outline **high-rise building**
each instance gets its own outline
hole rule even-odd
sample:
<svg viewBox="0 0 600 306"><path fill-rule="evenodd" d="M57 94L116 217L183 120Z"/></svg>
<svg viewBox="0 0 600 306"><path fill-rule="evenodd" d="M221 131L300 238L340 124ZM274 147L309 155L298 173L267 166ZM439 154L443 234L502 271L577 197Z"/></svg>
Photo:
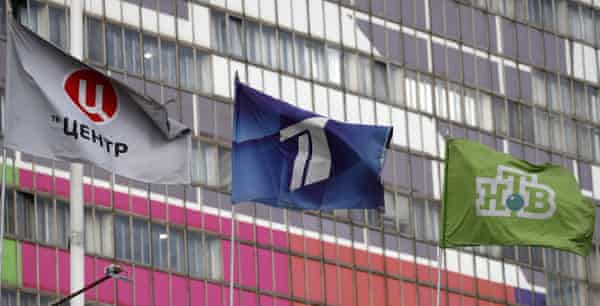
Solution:
<svg viewBox="0 0 600 306"><path fill-rule="evenodd" d="M394 135L382 175L386 188L385 206L381 210L293 211L252 204L236 206L235 306L339 305L344 306L435 305L437 272L437 246L446 136L467 138L536 163L553 162L569 168L579 180L583 194L600 204L600 69L600 0L195 0L85 0L84 61L167 105L174 116L194 129L194 187L146 185L95 168L85 167L85 278L88 283L103 275L105 266L116 262L124 267L131 282L112 280L85 294L87 305L190 306L229 306L231 204L230 200L231 160L232 85L235 72L251 86L306 109L343 121L394 125ZM69 292L68 212L68 164L10 151L1 304L5 306L45 305ZM545 305L568 306L600 305L600 224L597 224L594 248L588 258L539 247L479 247L444 250L441 304L452 306ZM18 14L20 21L60 48L69 50L69 3L76 0L27 1ZM0 0L0 87L5 83L6 3Z"/></svg>

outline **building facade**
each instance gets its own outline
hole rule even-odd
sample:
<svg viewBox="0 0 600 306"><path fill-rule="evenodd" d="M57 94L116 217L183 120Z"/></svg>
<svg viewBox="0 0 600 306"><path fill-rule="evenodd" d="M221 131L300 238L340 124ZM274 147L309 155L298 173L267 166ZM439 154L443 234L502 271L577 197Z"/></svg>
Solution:
<svg viewBox="0 0 600 306"><path fill-rule="evenodd" d="M88 283L103 275L105 266L116 262L124 267L130 282L112 280L86 294L86 305L190 306L229 305L231 210L231 140L233 75L237 72L241 80L262 91L306 109L346 122L394 125L394 134L381 177L386 187L385 206L378 210L290 211L249 203L236 206L234 255L235 306L340 305L344 306L435 305L437 273L437 245L446 136L467 138L536 163L552 162L568 167L579 180L583 194L600 205L600 0L591 0L161 0L85 0L84 61L167 105L173 116L191 127L194 133L194 187L146 185L86 165L85 172L85 278ZM10 151L7 163L9 188L2 272L2 306L44 305L69 292L68 213L68 164ZM481 247L444 250L441 305L456 306L542 305L573 306L600 305L600 224L596 225L595 244L589 258L537 247ZM69 50L69 3L74 0L27 1L18 13L20 21L60 48ZM6 5L0 1L0 84L5 84Z"/></svg>

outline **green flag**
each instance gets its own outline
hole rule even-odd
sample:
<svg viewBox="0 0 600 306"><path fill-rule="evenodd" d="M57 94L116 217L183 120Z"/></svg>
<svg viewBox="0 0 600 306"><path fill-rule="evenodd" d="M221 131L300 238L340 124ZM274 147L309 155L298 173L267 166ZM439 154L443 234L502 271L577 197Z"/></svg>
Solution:
<svg viewBox="0 0 600 306"><path fill-rule="evenodd" d="M440 246L446 247L482 245L522 245L551 247L576 253L583 256L587 255L591 246L595 219L595 205L583 197L575 179L567 169L552 164L536 165L493 150L483 145L465 140L452 139L447 142L445 180Z"/></svg>

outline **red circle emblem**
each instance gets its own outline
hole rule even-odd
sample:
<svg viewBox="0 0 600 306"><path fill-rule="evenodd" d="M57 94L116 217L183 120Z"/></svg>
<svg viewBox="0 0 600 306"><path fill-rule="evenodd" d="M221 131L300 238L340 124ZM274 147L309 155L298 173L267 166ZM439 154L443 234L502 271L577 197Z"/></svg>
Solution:
<svg viewBox="0 0 600 306"><path fill-rule="evenodd" d="M99 72L89 69L82 69L71 73L66 79L64 83L64 88L71 101L91 120L96 123L101 124L111 121L117 115L118 105L115 90L109 79Z"/></svg>

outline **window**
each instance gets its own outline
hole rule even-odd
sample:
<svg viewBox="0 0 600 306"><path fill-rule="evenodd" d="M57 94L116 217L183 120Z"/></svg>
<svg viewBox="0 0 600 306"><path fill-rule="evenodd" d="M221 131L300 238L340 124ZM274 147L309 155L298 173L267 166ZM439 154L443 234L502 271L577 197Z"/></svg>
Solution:
<svg viewBox="0 0 600 306"><path fill-rule="evenodd" d="M164 269L168 269L168 260L167 256L168 250L168 240L169 236L165 227L166 226L152 223L151 227L152 243L152 262L153 266L159 267Z"/></svg>
<svg viewBox="0 0 600 306"><path fill-rule="evenodd" d="M269 26L264 26L263 24L262 29L263 37L262 41L263 63L266 66L272 67L276 67L277 63L277 47L276 32L274 28Z"/></svg>
<svg viewBox="0 0 600 306"><path fill-rule="evenodd" d="M310 55L308 46L309 42L304 38L296 34L295 39L295 61L296 73L306 78L310 78Z"/></svg>
<svg viewBox="0 0 600 306"><path fill-rule="evenodd" d="M179 63L180 83L181 87L188 89L194 89L195 85L194 60L194 50L189 47L179 46Z"/></svg>
<svg viewBox="0 0 600 306"><path fill-rule="evenodd" d="M569 24L570 34L575 38L579 39L583 39L582 30L581 20L579 12L579 6L575 3L571 2L570 1L568 5L569 19Z"/></svg>
<svg viewBox="0 0 600 306"><path fill-rule="evenodd" d="M408 235L412 233L411 229L409 201L406 196L388 191L385 191L384 195L385 207L385 211L383 217L384 227L393 229L395 231Z"/></svg>
<svg viewBox="0 0 600 306"><path fill-rule="evenodd" d="M328 78L329 82L336 84L341 84L341 52L338 48L328 47L327 50L327 56Z"/></svg>
<svg viewBox="0 0 600 306"><path fill-rule="evenodd" d="M141 53L140 44L140 35L137 31L126 29L124 30L125 46L124 48L125 52L125 64L127 71L132 74L140 75L142 71L141 59L140 58Z"/></svg>
<svg viewBox="0 0 600 306"><path fill-rule="evenodd" d="M222 279L222 264L221 245L221 241L219 238L207 235L205 237L205 245L207 250L205 254L206 254L207 258L207 278L212 279L218 280Z"/></svg>
<svg viewBox="0 0 600 306"><path fill-rule="evenodd" d="M453 83L448 83L448 102L449 106L448 107L451 120L458 122L463 122L462 99L462 88L460 85Z"/></svg>
<svg viewBox="0 0 600 306"><path fill-rule="evenodd" d="M85 241L86 251L95 254L111 257L113 256L113 218L112 214L97 209L93 211L90 209L85 210L85 220L86 224L85 229Z"/></svg>
<svg viewBox="0 0 600 306"><path fill-rule="evenodd" d="M323 43L316 41L309 41L310 54L311 58L312 70L312 75L314 79L322 82L327 81L327 73L325 59L325 47Z"/></svg>
<svg viewBox="0 0 600 306"><path fill-rule="evenodd" d="M15 211L14 190L7 187L6 192L6 197L5 210L4 219L5 217L4 229L6 234L12 234L12 235L16 234L15 229Z"/></svg>
<svg viewBox="0 0 600 306"><path fill-rule="evenodd" d="M533 70L532 74L532 99L535 104L545 106L546 104L546 94L545 77L545 73L541 71L537 70Z"/></svg>
<svg viewBox="0 0 600 306"><path fill-rule="evenodd" d="M211 60L210 56L196 49L196 72L197 78L195 82L196 84L196 89L202 92L208 93L211 92L212 88Z"/></svg>
<svg viewBox="0 0 600 306"><path fill-rule="evenodd" d="M413 199L414 206L413 204L415 232L416 239L432 241L437 241L439 233L439 204L429 201L418 199Z"/></svg>
<svg viewBox="0 0 600 306"><path fill-rule="evenodd" d="M101 21L97 19L90 17L86 17L87 25L87 41L87 57L92 61L100 63L104 63L104 51L105 49L102 43L104 41L103 36L103 25Z"/></svg>
<svg viewBox="0 0 600 306"><path fill-rule="evenodd" d="M218 12L213 10L211 13L211 17L212 35L211 34L212 44L211 42L212 48L224 53L227 49L226 26L226 19L224 13Z"/></svg>
<svg viewBox="0 0 600 306"><path fill-rule="evenodd" d="M63 49L67 49L68 45L67 21L65 9L49 6L49 19L49 40L58 47Z"/></svg>
<svg viewBox="0 0 600 306"><path fill-rule="evenodd" d="M371 66L372 66L370 58L366 56L359 56L358 61L358 68L357 66L358 74L358 90L359 92L369 96L373 95L372 86L372 77Z"/></svg>
<svg viewBox="0 0 600 306"><path fill-rule="evenodd" d="M261 54L260 29L259 24L250 21L246 21L245 26L246 51L247 59L251 62L261 64Z"/></svg>
<svg viewBox="0 0 600 306"><path fill-rule="evenodd" d="M229 35L230 39L229 52L233 55L239 57L243 57L243 49L242 47L243 43L242 20L236 17L230 16L229 19Z"/></svg>
<svg viewBox="0 0 600 306"><path fill-rule="evenodd" d="M120 215L116 215L114 218L114 223L115 227L114 231L115 235L115 245L116 257L120 259L130 260L132 259L131 252L131 234L129 221L129 217Z"/></svg>
<svg viewBox="0 0 600 306"><path fill-rule="evenodd" d="M33 195L28 193L18 192L16 194L17 222L17 234L21 237L31 240L35 240L36 232L35 208Z"/></svg>
<svg viewBox="0 0 600 306"><path fill-rule="evenodd" d="M596 123L600 123L600 101L598 98L598 90L591 86L587 88L587 93L588 105L590 110L591 120L592 120Z"/></svg>
<svg viewBox="0 0 600 306"><path fill-rule="evenodd" d="M577 140L578 144L577 144L579 152L579 156L587 160L592 160L592 148L591 129L588 125L582 124L577 124Z"/></svg>
<svg viewBox="0 0 600 306"><path fill-rule="evenodd" d="M595 41L594 15L594 11L590 8L582 8L583 28L584 38L586 42L593 45Z"/></svg>
<svg viewBox="0 0 600 306"><path fill-rule="evenodd" d="M404 76L403 69L399 67L394 65L390 65L390 101L395 104L402 105L404 102Z"/></svg>
<svg viewBox="0 0 600 306"><path fill-rule="evenodd" d="M70 213L68 203L62 201L56 200L55 206L56 210L56 229L57 233L56 237L55 244L61 247L66 248L68 245L70 229Z"/></svg>
<svg viewBox="0 0 600 306"><path fill-rule="evenodd" d="M150 240L149 233L148 222L142 219L134 218L132 223L133 227L133 237L135 237L133 240L133 260L138 263L145 264L150 264L150 255L149 246Z"/></svg>
<svg viewBox="0 0 600 306"><path fill-rule="evenodd" d="M184 273L185 271L185 261L184 238L183 231L172 227L170 227L169 230L168 241L169 239L169 247L170 269L177 272Z"/></svg>
<svg viewBox="0 0 600 306"><path fill-rule="evenodd" d="M558 83L557 76L551 73L546 74L547 88L547 97L549 106L551 110L556 111L561 111L562 108L561 105L559 93L559 87Z"/></svg>
<svg viewBox="0 0 600 306"><path fill-rule="evenodd" d="M549 146L549 130L548 113L536 109L535 114L535 135L536 143L543 146Z"/></svg>
<svg viewBox="0 0 600 306"><path fill-rule="evenodd" d="M575 122L571 119L564 117L563 120L563 126L565 133L565 140L566 150L570 155L575 156L577 155L577 139Z"/></svg>
<svg viewBox="0 0 600 306"><path fill-rule="evenodd" d="M188 231L187 239L188 243L188 248L189 272L191 276L196 277L204 277L203 272L203 253L204 255L202 244L202 235L203 234L191 231Z"/></svg>
<svg viewBox="0 0 600 306"><path fill-rule="evenodd" d="M292 34L284 31L279 31L280 53L280 65L281 69L287 72L292 73L294 72L293 61L293 45Z"/></svg>
<svg viewBox="0 0 600 306"><path fill-rule="evenodd" d="M380 62L376 61L374 65L374 79L375 93L375 97L380 100L387 100L388 87L387 80L387 71L385 63Z"/></svg>
<svg viewBox="0 0 600 306"><path fill-rule="evenodd" d="M529 0L529 4L528 8L529 14L529 22L539 26L542 26L542 10L539 1L547 1L549 0Z"/></svg>
<svg viewBox="0 0 600 306"><path fill-rule="evenodd" d="M17 306L17 295L16 291L4 288L3 288L1 293L0 300L2 305L9 306Z"/></svg>
<svg viewBox="0 0 600 306"><path fill-rule="evenodd" d="M585 94L585 86L582 82L573 81L573 100L575 104L575 115L580 119L587 120L589 111L587 105L588 101Z"/></svg>
<svg viewBox="0 0 600 306"><path fill-rule="evenodd" d="M155 37L144 35L143 40L144 49L143 53L144 61L144 74L146 78L154 80L158 80L159 76L159 68L158 45L158 39Z"/></svg>
<svg viewBox="0 0 600 306"><path fill-rule="evenodd" d="M218 146L200 141L197 142L195 142L194 150L193 167L193 178L194 182L211 186L215 186L218 185L218 167L217 163L218 155Z"/></svg>
<svg viewBox="0 0 600 306"><path fill-rule="evenodd" d="M107 62L110 67L118 69L123 69L123 57L122 36L121 27L111 24L106 24L106 40L107 58Z"/></svg>
<svg viewBox="0 0 600 306"><path fill-rule="evenodd" d="M555 114L550 114L550 123L552 140L551 145L552 149L558 151L564 151L564 138L563 133L562 122L560 116Z"/></svg>
<svg viewBox="0 0 600 306"><path fill-rule="evenodd" d="M176 85L176 47L174 42L163 40L161 40L161 54L161 76L162 81L168 84L172 85Z"/></svg>

